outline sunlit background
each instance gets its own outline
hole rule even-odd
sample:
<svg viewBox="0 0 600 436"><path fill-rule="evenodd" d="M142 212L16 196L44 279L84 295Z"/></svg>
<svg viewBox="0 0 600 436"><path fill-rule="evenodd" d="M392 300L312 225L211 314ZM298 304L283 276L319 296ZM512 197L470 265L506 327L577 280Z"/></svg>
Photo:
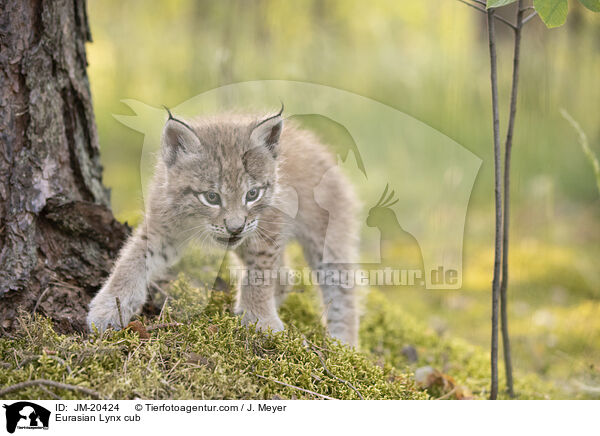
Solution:
<svg viewBox="0 0 600 436"><path fill-rule="evenodd" d="M143 137L116 121L111 115L132 113L120 100L133 98L154 106L175 106L195 95L223 85L247 80L274 79L299 80L336 87L380 101L427 123L483 159L469 207L465 232L463 289L459 291L388 290L387 297L443 335L456 336L483 347L488 347L493 253L493 183L489 65L485 16L454 0L404 1L206 1L181 0L168 2L88 0L88 10L94 43L88 44L89 71L104 165L104 183L112 189L112 205L117 217L135 224L141 216L142 205L139 166ZM534 373L558 385L563 397L600 396L600 196L591 165L579 146L577 133L561 115L560 108L567 110L586 132L592 150L600 155L600 19L573 1L565 27L549 30L536 18L526 26L523 38L519 103L513 156L510 309L514 364L518 374ZM512 33L498 23L501 129L505 131L512 63Z"/></svg>

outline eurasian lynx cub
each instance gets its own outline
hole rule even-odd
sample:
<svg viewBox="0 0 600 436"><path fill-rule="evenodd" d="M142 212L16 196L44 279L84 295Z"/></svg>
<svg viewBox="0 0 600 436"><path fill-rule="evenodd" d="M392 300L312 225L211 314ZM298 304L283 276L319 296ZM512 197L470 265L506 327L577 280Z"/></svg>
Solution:
<svg viewBox="0 0 600 436"><path fill-rule="evenodd" d="M236 115L229 115L186 122L169 116L162 135L162 155L158 162L148 198L145 219L126 243L107 282L91 302L87 323L103 330L110 325L119 328L120 321L115 297L119 297L124 324L141 308L146 298L148 282L163 273L178 257L186 241L193 235L235 252L250 273L269 273L281 269L284 246L292 238L298 239L311 270L325 273L345 267L342 263L354 258L357 248L356 200L350 185L336 165L334 158L312 134L286 122L285 127L280 113L265 119ZM245 324L256 323L258 328L281 331L284 327L276 311L285 291L278 279L258 284L254 281L243 281L238 293L236 310ZM321 287L330 334L348 344L357 345L358 321L354 289L329 281ZM292 218L284 210L297 211Z"/></svg>

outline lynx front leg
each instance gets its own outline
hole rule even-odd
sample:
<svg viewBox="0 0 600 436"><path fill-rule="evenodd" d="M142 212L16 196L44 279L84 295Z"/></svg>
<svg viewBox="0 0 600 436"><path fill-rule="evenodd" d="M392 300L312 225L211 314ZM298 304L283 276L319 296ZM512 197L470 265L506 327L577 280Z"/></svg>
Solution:
<svg viewBox="0 0 600 436"><path fill-rule="evenodd" d="M279 248L266 243L252 243L248 246L242 247L237 251L247 269L239 290L235 312L243 316L242 321L245 325L256 323L257 327L262 330L270 329L275 332L283 330L284 326L277 313L276 293L278 289L278 282L277 271L281 263L281 253Z"/></svg>
<svg viewBox="0 0 600 436"><path fill-rule="evenodd" d="M177 257L176 249L168 244L162 235L148 234L146 226L142 224L129 239L122 250L111 274L102 288L91 302L87 320L90 330L94 324L100 331L107 329L109 325L117 329L122 328L121 322L126 326L132 316L140 310L146 299L148 282L154 278L164 273L166 269ZM121 314L120 316L116 300L117 296L120 304Z"/></svg>

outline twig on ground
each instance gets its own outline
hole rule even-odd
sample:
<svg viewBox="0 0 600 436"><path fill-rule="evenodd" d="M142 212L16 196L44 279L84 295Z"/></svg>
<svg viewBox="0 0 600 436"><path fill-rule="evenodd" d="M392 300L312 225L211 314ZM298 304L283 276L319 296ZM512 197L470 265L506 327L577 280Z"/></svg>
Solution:
<svg viewBox="0 0 600 436"><path fill-rule="evenodd" d="M316 354L320 361L325 371L328 375L336 380L345 384L353 390L354 390L360 399L364 401L364 397L362 395L354 385L348 381L337 376L332 373L331 372L326 365L325 361L320 350L316 349L319 348L305 337L304 336L304 340L309 344L312 351Z"/></svg>
<svg viewBox="0 0 600 436"><path fill-rule="evenodd" d="M74 285L59 279L57 275L53 274L50 284L57 285L68 288L74 290L79 290L82 289Z"/></svg>
<svg viewBox="0 0 600 436"><path fill-rule="evenodd" d="M49 355L45 356L56 361L63 365L67 370L68 373L71 374L72 370L65 360L57 356ZM17 365L17 369L21 368L27 364L38 359L43 356L39 355L33 355L35 356L30 356L26 358Z"/></svg>
<svg viewBox="0 0 600 436"><path fill-rule="evenodd" d="M184 325L183 323L176 322L173 322L169 323L164 323L152 325L146 327L146 331L151 331L159 329L172 327L176 327Z"/></svg>
<svg viewBox="0 0 600 436"><path fill-rule="evenodd" d="M125 327L123 320L121 306L119 297L115 297L117 307L119 316L120 324L120 328L122 329L126 328Z"/></svg>
<svg viewBox="0 0 600 436"><path fill-rule="evenodd" d="M136 390L132 390L131 393L137 397L131 399L137 400L141 400L146 399L144 396L137 391Z"/></svg>
<svg viewBox="0 0 600 436"><path fill-rule="evenodd" d="M62 398L51 391L44 386L43 385L39 385L40 390L41 390L48 395L56 400L62 400Z"/></svg>
<svg viewBox="0 0 600 436"><path fill-rule="evenodd" d="M160 320L162 319L164 311L166 307L167 303L169 299L169 295L165 296L165 300L164 301L160 312L158 318Z"/></svg>
<svg viewBox="0 0 600 436"><path fill-rule="evenodd" d="M18 318L17 319L20 325L21 329L23 329L26 333L29 339L33 342L33 337L32 337L28 327L27 324L22 316L18 316ZM23 311L24 312L19 312L21 313L25 312ZM21 310L22 309L18 310L21 311Z"/></svg>
<svg viewBox="0 0 600 436"><path fill-rule="evenodd" d="M32 313L35 314L41 302L51 288L49 285L42 293L37 300Z"/></svg>
<svg viewBox="0 0 600 436"><path fill-rule="evenodd" d="M593 386L587 385L584 383L578 380L574 380L574 385L579 389L589 394L600 395L600 386Z"/></svg>
<svg viewBox="0 0 600 436"><path fill-rule="evenodd" d="M168 297L168 296L167 292L162 289L156 282L152 281L151 280L150 284L152 287L162 295L166 297Z"/></svg>
<svg viewBox="0 0 600 436"><path fill-rule="evenodd" d="M33 386L48 386L61 389L83 393L95 399L106 399L99 393L91 389L75 385L72 385L44 379L40 379L36 380L30 380L12 385L0 390L0 397L1 397L9 393Z"/></svg>
<svg viewBox="0 0 600 436"><path fill-rule="evenodd" d="M455 386L454 388L445 394L437 398L434 399L436 400L444 400L452 396L456 391L458 387L459 386Z"/></svg>
<svg viewBox="0 0 600 436"><path fill-rule="evenodd" d="M10 333L3 328L5 327L0 326L0 335L3 336L7 337L8 339L15 340L18 338Z"/></svg>
<svg viewBox="0 0 600 436"><path fill-rule="evenodd" d="M316 392L286 383L278 380L269 378L255 373L250 371L250 375L251 374L262 379L276 383L284 386L304 392L324 399L333 400L337 400L337 399L326 395L320 394Z"/></svg>

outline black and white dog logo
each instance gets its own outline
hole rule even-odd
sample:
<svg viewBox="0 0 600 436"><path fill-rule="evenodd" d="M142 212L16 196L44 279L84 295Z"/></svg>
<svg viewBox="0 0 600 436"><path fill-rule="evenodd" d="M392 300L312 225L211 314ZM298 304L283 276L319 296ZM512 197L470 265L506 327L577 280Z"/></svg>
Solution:
<svg viewBox="0 0 600 436"><path fill-rule="evenodd" d="M9 433L14 433L17 428L22 429L48 429L51 412L43 407L31 402L23 401L8 405L4 405L6 417L6 428Z"/></svg>

